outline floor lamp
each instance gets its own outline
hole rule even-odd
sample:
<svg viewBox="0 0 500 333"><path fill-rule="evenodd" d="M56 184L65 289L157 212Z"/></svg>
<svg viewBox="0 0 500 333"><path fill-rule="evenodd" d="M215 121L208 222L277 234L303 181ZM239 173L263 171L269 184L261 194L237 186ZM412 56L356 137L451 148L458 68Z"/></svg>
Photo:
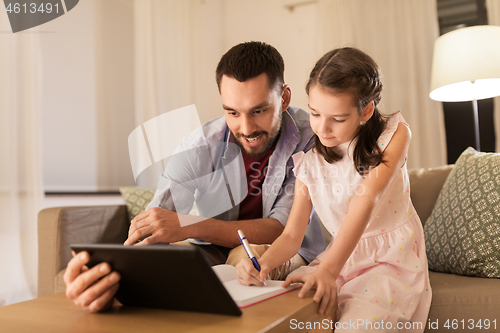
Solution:
<svg viewBox="0 0 500 333"><path fill-rule="evenodd" d="M430 98L437 101L450 102L472 101L473 104L476 148L480 152L479 126L477 100L495 97L500 95L500 26L488 26L475 26L452 31L441 36L435 41L431 75L431 87Z"/></svg>

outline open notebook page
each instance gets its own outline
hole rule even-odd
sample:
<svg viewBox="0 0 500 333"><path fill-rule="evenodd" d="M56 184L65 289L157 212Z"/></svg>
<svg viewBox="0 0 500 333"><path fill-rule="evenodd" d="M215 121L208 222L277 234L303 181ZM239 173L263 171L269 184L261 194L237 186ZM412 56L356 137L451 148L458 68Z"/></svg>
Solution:
<svg viewBox="0 0 500 333"><path fill-rule="evenodd" d="M236 269L234 266L226 265L218 265L212 267L214 271L221 281L228 292L239 307L242 308L261 302L268 299L296 289L301 287L301 284L293 284L286 288L281 287L283 281L266 280L267 286L245 286L240 284L236 279Z"/></svg>

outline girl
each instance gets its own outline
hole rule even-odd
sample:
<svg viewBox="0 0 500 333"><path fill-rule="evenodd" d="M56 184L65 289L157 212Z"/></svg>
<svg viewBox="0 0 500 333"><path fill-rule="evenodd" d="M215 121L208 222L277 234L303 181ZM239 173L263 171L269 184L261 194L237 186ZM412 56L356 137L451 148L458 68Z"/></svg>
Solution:
<svg viewBox="0 0 500 333"><path fill-rule="evenodd" d="M280 265L297 253L304 235L312 209L316 210L323 223L332 236L329 246L309 265L297 269L285 280L283 287L295 282L304 283L298 297L303 297L311 288L316 289L314 300L320 303L319 314L329 313L338 294L337 331L392 330L424 331L431 300L422 225L411 202L406 160L411 134L408 126L399 112L385 118L378 111L382 85L378 66L371 57L354 48L339 48L326 54L316 63L305 89L309 96L310 124L315 134L315 147L308 152L294 155L296 181L294 202L284 231L259 260L261 273L254 269L250 260L244 258L238 266L238 280L245 285L261 285L270 270Z"/></svg>

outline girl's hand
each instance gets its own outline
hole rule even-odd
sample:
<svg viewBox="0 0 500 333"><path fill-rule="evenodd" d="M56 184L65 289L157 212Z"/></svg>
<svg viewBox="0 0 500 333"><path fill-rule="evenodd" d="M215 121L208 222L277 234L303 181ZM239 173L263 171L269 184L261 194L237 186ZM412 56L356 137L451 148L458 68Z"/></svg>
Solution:
<svg viewBox="0 0 500 333"><path fill-rule="evenodd" d="M291 283L302 282L303 284L301 291L299 293L298 297L303 298L310 289L317 289L313 299L317 303L321 302L319 309L319 314L328 314L332 308L336 301L337 288L335 283L336 279L328 270L319 267L315 272L307 274L298 274L288 277L283 284L282 287L288 287Z"/></svg>
<svg viewBox="0 0 500 333"><path fill-rule="evenodd" d="M261 271L257 271L253 265L252 261L248 258L243 258L237 266L236 265L237 271L237 279L240 283L240 284L248 286L253 285L261 286L264 285L263 281L265 280L270 271L269 267L265 264L260 263Z"/></svg>

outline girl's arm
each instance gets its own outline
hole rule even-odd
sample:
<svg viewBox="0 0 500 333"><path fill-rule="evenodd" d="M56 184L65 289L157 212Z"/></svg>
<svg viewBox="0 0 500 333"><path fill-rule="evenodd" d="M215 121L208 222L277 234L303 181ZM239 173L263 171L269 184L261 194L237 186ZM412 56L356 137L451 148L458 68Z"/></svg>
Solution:
<svg viewBox="0 0 500 333"><path fill-rule="evenodd" d="M386 162L381 164L372 170L363 182L364 193L353 197L346 217L333 244L315 272L307 275L299 274L287 278L284 287L294 282L305 282L298 296L302 297L312 288L316 288L314 299L317 303L322 299L319 313L328 313L334 301L336 292L335 281L344 265L360 239L370 219L374 206L386 190L405 162L411 137L410 131L408 127L400 123L384 153L384 158Z"/></svg>
<svg viewBox="0 0 500 333"><path fill-rule="evenodd" d="M309 196L307 187L297 178L295 183L294 198L293 204L284 230L280 236L276 239L262 257L258 259L261 269L260 273L254 268L252 263L248 258L243 259L237 266L238 270L237 274L237 278L240 283L246 285L262 285L262 281L264 281L270 271L288 260L297 253L303 240L307 227L312 208L312 204Z"/></svg>

